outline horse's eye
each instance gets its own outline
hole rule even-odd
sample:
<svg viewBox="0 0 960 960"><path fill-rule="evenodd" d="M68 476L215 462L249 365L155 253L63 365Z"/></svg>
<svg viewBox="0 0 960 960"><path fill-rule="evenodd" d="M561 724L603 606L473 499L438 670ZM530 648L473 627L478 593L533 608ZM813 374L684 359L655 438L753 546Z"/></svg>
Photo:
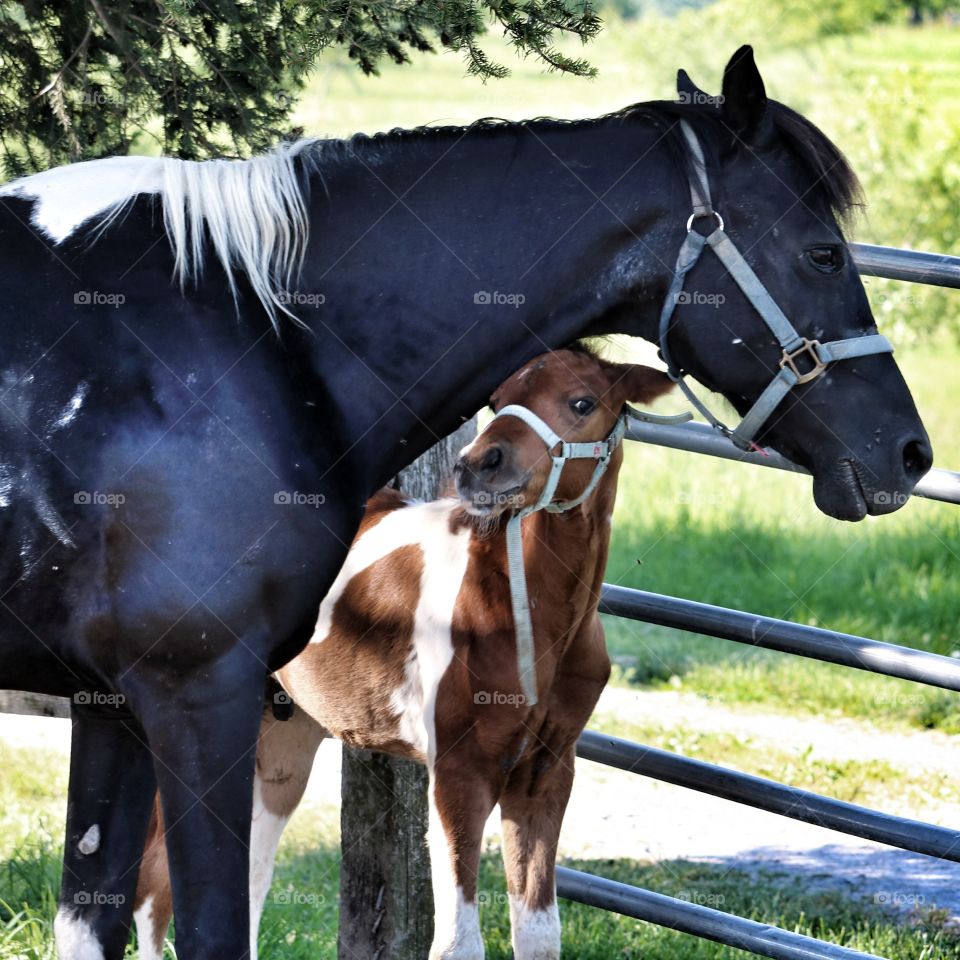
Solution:
<svg viewBox="0 0 960 960"><path fill-rule="evenodd" d="M579 416L585 416L591 412L595 407L597 402L594 398L588 397L583 397L570 401L570 408Z"/></svg>
<svg viewBox="0 0 960 960"><path fill-rule="evenodd" d="M808 248L805 252L808 260L815 269L825 273L836 273L843 267L844 259L842 247L833 245L826 245Z"/></svg>

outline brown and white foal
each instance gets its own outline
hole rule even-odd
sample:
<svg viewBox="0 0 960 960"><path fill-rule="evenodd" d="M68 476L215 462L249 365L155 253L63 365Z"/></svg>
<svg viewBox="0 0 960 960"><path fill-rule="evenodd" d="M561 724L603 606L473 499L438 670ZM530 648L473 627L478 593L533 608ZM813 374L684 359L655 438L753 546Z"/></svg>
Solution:
<svg viewBox="0 0 960 960"><path fill-rule="evenodd" d="M583 503L563 513L533 512L523 520L522 546L533 631L537 702L530 707L520 689L503 516L536 504L551 474L551 452L527 421L514 414L498 417L460 454L455 473L458 497L420 504L388 489L373 497L344 566L321 607L312 643L276 676L296 705L292 720L279 722L267 710L258 751L251 847L251 936L254 942L281 832L303 794L317 745L328 733L352 745L417 759L430 769L430 842L436 914L431 960L480 960L484 954L477 905L477 876L484 824L496 804L500 804L514 953L517 960L552 960L561 954L554 867L558 838L573 779L575 745L609 676L609 662L597 608L605 566L622 448L615 444L605 471ZM643 366L611 363L576 348L543 354L512 375L491 398L493 409L522 405L568 443L594 443L612 435L627 402L646 403L672 386L665 374ZM142 960L159 956L171 911L162 828L158 812L145 853L136 905ZM575 501L592 482L596 461L581 458L564 464L553 500Z"/></svg>

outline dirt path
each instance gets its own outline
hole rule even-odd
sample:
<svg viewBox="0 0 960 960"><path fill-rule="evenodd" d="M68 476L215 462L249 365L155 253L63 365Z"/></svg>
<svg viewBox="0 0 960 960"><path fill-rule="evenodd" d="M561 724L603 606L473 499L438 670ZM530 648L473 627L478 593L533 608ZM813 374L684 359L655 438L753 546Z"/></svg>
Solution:
<svg viewBox="0 0 960 960"><path fill-rule="evenodd" d="M960 923L960 865L895 849L627 773L583 761L578 764L577 777L561 840L561 856L583 858L627 858L665 862L681 859L795 877L814 887L835 886L849 894L903 909L942 907ZM956 770L958 753L954 738L933 732L897 733L878 731L854 720L788 716L734 709L691 696L668 692L650 693L611 688L604 692L597 715L613 714L625 721L730 733L748 738L758 751L765 746L811 748L817 756L840 759L882 759L909 770ZM0 739L13 745L45 748L69 754L69 725L68 721L0 715ZM313 809L338 805L340 750L335 742L322 745L301 816ZM910 815L960 829L960 803L906 811ZM486 827L490 843L499 842L499 823L495 814Z"/></svg>

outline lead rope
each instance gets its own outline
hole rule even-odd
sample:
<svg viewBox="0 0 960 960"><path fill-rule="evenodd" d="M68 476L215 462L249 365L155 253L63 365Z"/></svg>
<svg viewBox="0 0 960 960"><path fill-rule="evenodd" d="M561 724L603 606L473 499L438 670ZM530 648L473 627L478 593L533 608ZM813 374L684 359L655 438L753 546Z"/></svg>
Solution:
<svg viewBox="0 0 960 960"><path fill-rule="evenodd" d="M506 525L506 546L510 587L511 605L514 623L517 664L521 690L525 706L535 706L538 701L538 696L532 621L530 612L523 554L522 533L522 521L526 511L515 513Z"/></svg>
<svg viewBox="0 0 960 960"><path fill-rule="evenodd" d="M689 413L663 417L627 408L618 419L612 431L604 440L590 443L567 443L533 412L519 405L507 405L494 417L512 416L522 420L545 442L548 452L560 445L560 453L556 456L551 453L551 471L543 490L536 503L513 514L506 524L506 547L512 611L515 629L517 665L524 706L537 705L538 697L533 630L523 556L522 523L526 516L540 510L557 513L569 511L583 503L592 493L607 468L612 455L625 433L627 412L649 422L676 423L691 419ZM589 483L575 499L561 502L552 502L564 465L569 459L595 459L597 464Z"/></svg>

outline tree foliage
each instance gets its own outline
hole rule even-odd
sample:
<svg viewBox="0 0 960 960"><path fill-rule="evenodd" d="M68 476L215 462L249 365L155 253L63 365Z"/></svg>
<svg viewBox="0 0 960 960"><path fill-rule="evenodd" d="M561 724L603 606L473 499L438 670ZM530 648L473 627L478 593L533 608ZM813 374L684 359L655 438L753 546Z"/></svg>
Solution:
<svg viewBox="0 0 960 960"><path fill-rule="evenodd" d="M585 60L564 55L554 43L564 33L589 41L601 25L588 0L175 0L22 0L0 3L0 146L6 174L11 176L65 162L127 152L136 138L148 136L158 139L165 153L193 160L231 149L240 156L276 141L283 133L293 98L311 67L330 49L342 48L365 74L376 73L380 62L409 63L411 55L444 47L464 54L468 72L483 79L503 76L509 71L486 55L480 41L489 25L498 25L519 53L536 56L552 69L588 76L595 71Z"/></svg>

